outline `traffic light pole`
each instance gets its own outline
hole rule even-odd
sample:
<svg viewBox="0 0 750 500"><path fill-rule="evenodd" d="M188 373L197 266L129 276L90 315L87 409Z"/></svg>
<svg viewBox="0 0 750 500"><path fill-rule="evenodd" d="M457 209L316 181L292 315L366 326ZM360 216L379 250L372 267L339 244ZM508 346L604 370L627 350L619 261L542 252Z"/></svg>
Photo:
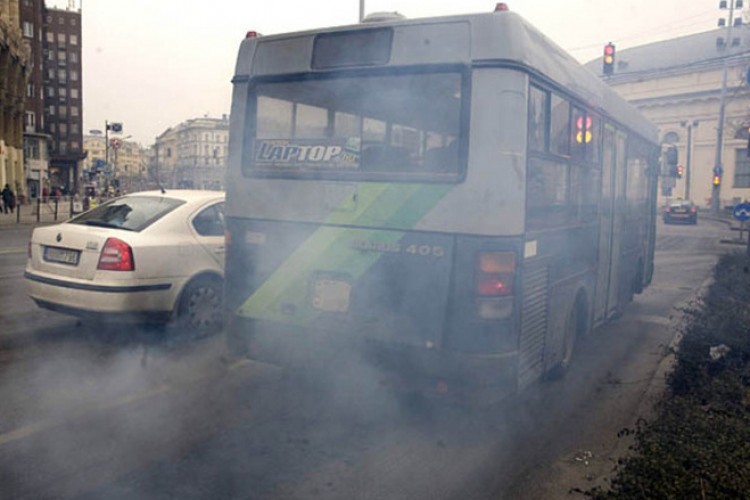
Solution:
<svg viewBox="0 0 750 500"><path fill-rule="evenodd" d="M722 162L723 144L723 133L725 117L727 77L728 73L728 50L731 45L731 41L734 12L735 0L730 0L730 9L727 33L727 37L723 45L725 53L723 58L722 81L720 100L719 120L717 130L717 140L715 157L714 176L718 175L720 179L723 172ZM712 184L711 203L711 212L718 215L720 208L720 184Z"/></svg>

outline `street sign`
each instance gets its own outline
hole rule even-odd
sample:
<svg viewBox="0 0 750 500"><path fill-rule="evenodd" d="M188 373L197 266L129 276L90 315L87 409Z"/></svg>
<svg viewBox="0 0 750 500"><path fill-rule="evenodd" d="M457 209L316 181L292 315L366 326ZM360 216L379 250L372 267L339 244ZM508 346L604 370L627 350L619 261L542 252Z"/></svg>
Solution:
<svg viewBox="0 0 750 500"><path fill-rule="evenodd" d="M112 148L117 149L118 149L122 146L122 142L121 140L117 138L114 138L110 140L110 144Z"/></svg>
<svg viewBox="0 0 750 500"><path fill-rule="evenodd" d="M738 220L742 222L750 220L750 203L740 203L734 207L733 213L733 217Z"/></svg>

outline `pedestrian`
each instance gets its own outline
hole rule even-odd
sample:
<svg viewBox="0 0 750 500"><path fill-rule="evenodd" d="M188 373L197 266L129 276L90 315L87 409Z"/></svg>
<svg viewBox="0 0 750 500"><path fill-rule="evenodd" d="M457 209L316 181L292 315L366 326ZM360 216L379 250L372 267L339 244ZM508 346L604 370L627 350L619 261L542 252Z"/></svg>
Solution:
<svg viewBox="0 0 750 500"><path fill-rule="evenodd" d="M10 208L10 213L13 213L15 205L15 195L10 188L9 184L5 184L5 186L1 194L2 199L3 203L3 211L6 215Z"/></svg>

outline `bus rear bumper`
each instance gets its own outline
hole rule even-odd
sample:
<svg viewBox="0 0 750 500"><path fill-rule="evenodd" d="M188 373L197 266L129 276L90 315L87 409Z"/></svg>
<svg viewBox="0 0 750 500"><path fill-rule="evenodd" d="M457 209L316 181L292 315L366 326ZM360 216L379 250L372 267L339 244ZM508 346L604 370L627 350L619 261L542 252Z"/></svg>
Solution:
<svg viewBox="0 0 750 500"><path fill-rule="evenodd" d="M280 366L293 370L314 370L323 369L333 373L342 364L350 365L354 361L373 371L381 384L398 390L417 391L461 399L474 398L486 399L485 393L501 398L517 392L517 352L478 354L422 347L381 340L345 338L341 333L324 332L234 317L227 329L227 345L233 355Z"/></svg>

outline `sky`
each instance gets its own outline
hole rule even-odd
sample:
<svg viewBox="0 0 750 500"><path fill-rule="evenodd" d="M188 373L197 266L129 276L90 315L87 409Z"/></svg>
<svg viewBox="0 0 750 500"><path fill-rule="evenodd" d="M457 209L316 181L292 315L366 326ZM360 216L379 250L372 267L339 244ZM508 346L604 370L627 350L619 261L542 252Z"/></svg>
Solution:
<svg viewBox="0 0 750 500"><path fill-rule="evenodd" d="M73 0L82 7L84 131L103 130L105 121L123 123L123 134L147 147L166 129L188 119L203 116L218 117L229 113L232 75L239 45L248 30L267 35L357 23L359 13L359 0L153 0ZM613 41L619 50L650 42L714 29L721 14L716 0L606 0L507 0L510 10L517 12L583 63L600 56L604 44ZM495 2L483 0L366 0L365 13L396 11L410 18L415 18L494 11ZM49 7L65 8L70 0L46 0Z"/></svg>

